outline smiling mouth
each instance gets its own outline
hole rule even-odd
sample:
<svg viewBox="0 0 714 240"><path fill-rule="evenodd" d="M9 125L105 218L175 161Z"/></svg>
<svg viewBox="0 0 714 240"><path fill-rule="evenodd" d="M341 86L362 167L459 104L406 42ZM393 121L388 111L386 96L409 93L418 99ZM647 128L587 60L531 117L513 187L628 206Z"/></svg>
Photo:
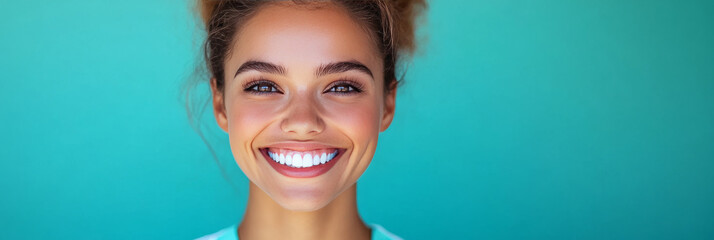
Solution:
<svg viewBox="0 0 714 240"><path fill-rule="evenodd" d="M339 149L324 149L309 151L298 151L276 148L264 148L271 160L277 163L293 168L305 168L322 165L328 163L335 158L335 156L339 153Z"/></svg>
<svg viewBox="0 0 714 240"><path fill-rule="evenodd" d="M325 148L302 151L298 151L286 148L281 148L270 147L259 149L265 159L274 170L283 175L296 178L307 178L319 176L328 172L344 154L347 149L335 148Z"/></svg>

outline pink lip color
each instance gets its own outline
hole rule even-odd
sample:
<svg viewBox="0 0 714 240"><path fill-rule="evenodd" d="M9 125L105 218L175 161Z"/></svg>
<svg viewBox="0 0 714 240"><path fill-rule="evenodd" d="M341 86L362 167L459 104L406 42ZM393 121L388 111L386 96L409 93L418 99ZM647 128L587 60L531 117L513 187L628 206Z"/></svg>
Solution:
<svg viewBox="0 0 714 240"><path fill-rule="evenodd" d="M333 159L326 163L310 167L304 168L297 168L289 167L280 163L276 162L269 157L267 148L261 148L260 151L267 162L279 173L283 175L288 177L299 178L307 178L316 177L325 173L331 169L341 157L345 151L343 149L339 149L337 155Z"/></svg>

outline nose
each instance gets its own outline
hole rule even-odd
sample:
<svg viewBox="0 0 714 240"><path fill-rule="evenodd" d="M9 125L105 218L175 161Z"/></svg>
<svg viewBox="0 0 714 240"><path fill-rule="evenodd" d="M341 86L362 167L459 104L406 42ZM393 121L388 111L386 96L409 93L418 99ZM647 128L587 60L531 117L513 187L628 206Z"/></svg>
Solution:
<svg viewBox="0 0 714 240"><path fill-rule="evenodd" d="M282 120L280 126L284 133L300 136L312 136L320 133L325 129L325 124L323 120L320 116L317 109L318 107L316 101L307 96L292 99L287 107L288 112Z"/></svg>

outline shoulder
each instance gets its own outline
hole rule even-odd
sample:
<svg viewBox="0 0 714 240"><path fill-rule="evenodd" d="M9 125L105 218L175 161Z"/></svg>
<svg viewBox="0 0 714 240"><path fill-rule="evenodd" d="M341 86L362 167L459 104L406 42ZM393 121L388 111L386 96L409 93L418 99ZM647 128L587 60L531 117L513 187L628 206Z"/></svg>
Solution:
<svg viewBox="0 0 714 240"><path fill-rule="evenodd" d="M378 224L368 224L372 230L371 239L374 240L403 240L403 239L388 231L385 228Z"/></svg>
<svg viewBox="0 0 714 240"><path fill-rule="evenodd" d="M237 227L236 225L232 225L230 226L222 229L214 233L203 236L195 239L196 240L238 240L237 235Z"/></svg>

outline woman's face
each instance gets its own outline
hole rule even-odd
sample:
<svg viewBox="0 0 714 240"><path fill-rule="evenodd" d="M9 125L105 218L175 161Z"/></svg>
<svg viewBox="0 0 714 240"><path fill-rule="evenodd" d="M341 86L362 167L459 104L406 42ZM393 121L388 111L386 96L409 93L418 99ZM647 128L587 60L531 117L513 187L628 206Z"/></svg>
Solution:
<svg viewBox="0 0 714 240"><path fill-rule="evenodd" d="M231 147L236 162L249 179L283 207L292 210L309 211L321 208L355 183L368 166L374 154L379 133L388 127L393 117L395 101L395 90L385 95L384 87L383 62L374 41L360 24L352 20L347 12L331 4L318 8L280 4L271 4L262 8L241 26L231 52L224 65L226 79L223 94L214 90L214 112L219 126L228 133Z"/></svg>

